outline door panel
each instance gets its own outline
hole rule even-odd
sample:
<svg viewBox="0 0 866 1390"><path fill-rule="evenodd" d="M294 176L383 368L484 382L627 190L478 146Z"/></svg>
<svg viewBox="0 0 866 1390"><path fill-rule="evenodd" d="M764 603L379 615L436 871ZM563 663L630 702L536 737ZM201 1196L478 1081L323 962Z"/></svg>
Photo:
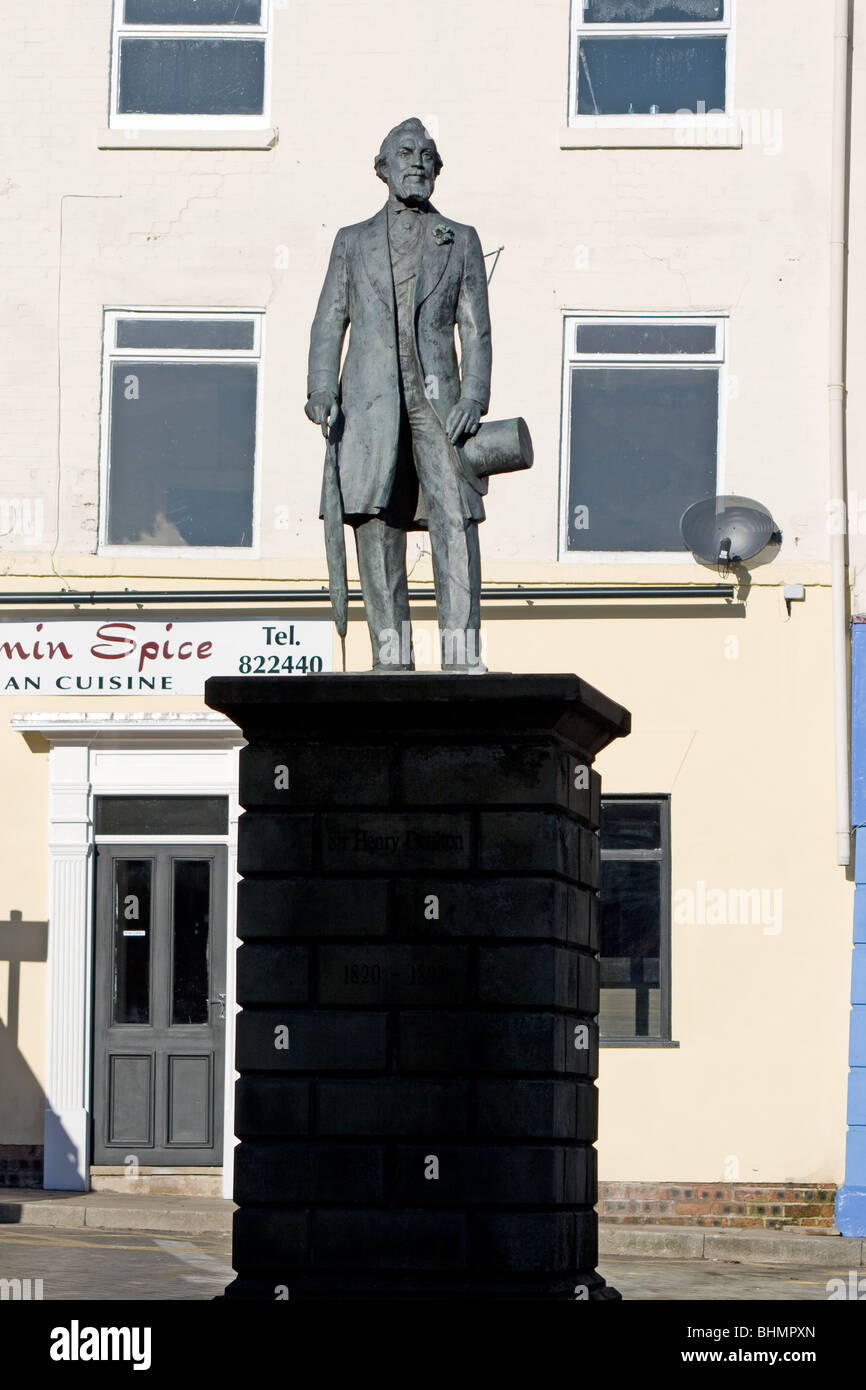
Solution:
<svg viewBox="0 0 866 1390"><path fill-rule="evenodd" d="M108 1128L109 1141L127 1146L131 1143L151 1148L153 1141L152 1123L153 1115L153 1056L125 1056L112 1053L109 1057Z"/></svg>
<svg viewBox="0 0 866 1390"><path fill-rule="evenodd" d="M212 1069L210 1055L197 1057L171 1056L167 1059L169 1092L167 1142L172 1145L205 1145L209 1143L214 1100L211 1083Z"/></svg>
<svg viewBox="0 0 866 1390"><path fill-rule="evenodd" d="M93 1163L121 1164L131 1152L141 1164L220 1165L222 1158L225 1008L226 852L224 846L143 845L100 845L97 850L94 994L93 1122Z"/></svg>

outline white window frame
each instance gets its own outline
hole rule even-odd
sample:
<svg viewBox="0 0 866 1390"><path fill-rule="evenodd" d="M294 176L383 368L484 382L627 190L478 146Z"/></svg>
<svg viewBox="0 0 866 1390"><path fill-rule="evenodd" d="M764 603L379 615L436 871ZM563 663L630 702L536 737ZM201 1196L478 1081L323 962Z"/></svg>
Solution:
<svg viewBox="0 0 866 1390"><path fill-rule="evenodd" d="M638 564L695 564L694 557L687 551L572 551L567 549L571 436L571 409L570 386L571 370L576 366L612 368L623 367L651 370L661 365L697 370L710 366L719 368L719 402L717 434L716 496L725 495L729 343L729 314L725 311L680 314L654 311L643 313L565 311L563 316L563 363L561 413L559 560L566 563L631 565ZM584 324L602 325L609 324L640 325L657 322L668 326L714 326L716 330L716 352L701 354L592 354L576 351L577 327Z"/></svg>
<svg viewBox="0 0 866 1390"><path fill-rule="evenodd" d="M203 559L259 559L260 531L265 314L262 308L240 309L124 308L104 308L100 465L100 512L98 554L108 556L153 556L193 561ZM252 538L249 546L152 546L144 544L109 544L107 537L111 432L111 368L115 362L127 360L169 363L254 361L258 364L256 400ZM116 347L116 326L120 319L199 320L254 320L254 344L252 349L140 349Z"/></svg>
<svg viewBox="0 0 866 1390"><path fill-rule="evenodd" d="M123 22L124 0L114 0L109 113L109 128L149 130L250 130L270 128L271 88L274 0L262 0L261 24L257 25L159 25L127 24ZM120 40L129 37L149 38L248 39L264 39L264 109L260 115L214 115L123 113L118 112Z"/></svg>
<svg viewBox="0 0 866 1390"><path fill-rule="evenodd" d="M591 130L643 129L656 131L700 127L729 127L734 117L733 110L736 0L724 0L724 16L722 20L702 23L584 23L585 0L571 0L569 63L568 126L578 129ZM641 37L650 38L671 36L687 38L716 36L727 38L725 113L712 112L680 114L672 113L655 115L619 113L610 115L578 115L578 70L580 41L585 37Z"/></svg>

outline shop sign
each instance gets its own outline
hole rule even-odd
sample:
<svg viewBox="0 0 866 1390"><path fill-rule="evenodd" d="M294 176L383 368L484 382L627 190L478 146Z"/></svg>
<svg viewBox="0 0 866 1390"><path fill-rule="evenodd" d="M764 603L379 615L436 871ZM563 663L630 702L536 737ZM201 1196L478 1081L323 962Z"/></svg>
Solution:
<svg viewBox="0 0 866 1390"><path fill-rule="evenodd" d="M111 696L149 694L202 695L205 680L211 676L284 676L330 672L333 668L332 625L326 620L246 619L233 620L195 619L161 620L125 617L94 620L84 619L0 622L0 694L85 695Z"/></svg>

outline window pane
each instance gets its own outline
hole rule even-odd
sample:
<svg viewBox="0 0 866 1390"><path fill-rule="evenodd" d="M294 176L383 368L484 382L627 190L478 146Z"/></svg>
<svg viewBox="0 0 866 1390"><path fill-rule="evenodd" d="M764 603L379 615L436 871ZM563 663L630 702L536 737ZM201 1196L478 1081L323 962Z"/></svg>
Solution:
<svg viewBox="0 0 866 1390"><path fill-rule="evenodd" d="M114 924L113 998L112 1021L116 1024L147 1024L150 1020L150 937L152 860L116 860L114 866Z"/></svg>
<svg viewBox="0 0 866 1390"><path fill-rule="evenodd" d="M253 350L255 343L255 326L252 320L215 320L119 319L116 328L116 347L127 349Z"/></svg>
<svg viewBox="0 0 866 1390"><path fill-rule="evenodd" d="M118 108L120 114L261 115L264 109L264 40L220 39L121 39Z"/></svg>
<svg viewBox="0 0 866 1390"><path fill-rule="evenodd" d="M724 111L726 98L726 41L725 37L701 38L650 37L589 38L581 41L579 50L578 115L648 114L652 108L660 113Z"/></svg>
<svg viewBox="0 0 866 1390"><path fill-rule="evenodd" d="M153 835L226 834L228 829L228 803L226 797L132 796L97 796L95 800L95 834L100 835Z"/></svg>
<svg viewBox="0 0 866 1390"><path fill-rule="evenodd" d="M661 847L661 810L659 802L642 802L631 800L603 800L600 831L600 848L605 849L656 849Z"/></svg>
<svg viewBox="0 0 866 1390"><path fill-rule="evenodd" d="M679 518L691 501L715 493L718 420L718 371L660 367L641 369L573 368L571 388L571 448L567 545L570 550L681 551L685 548L679 529Z"/></svg>
<svg viewBox="0 0 866 1390"><path fill-rule="evenodd" d="M601 910L600 981L602 988L600 1031L605 1036L658 1036L660 1028L660 866L657 862L605 860L602 865L600 898Z"/></svg>
<svg viewBox="0 0 866 1390"><path fill-rule="evenodd" d="M173 862L172 976L172 1024L206 1024L209 1020L208 1007L209 987L210 862L206 860L181 860Z"/></svg>
<svg viewBox="0 0 866 1390"><path fill-rule="evenodd" d="M608 354L693 354L714 353L716 349L716 327L711 325L599 324L578 324L576 334L576 350L581 353Z"/></svg>
<svg viewBox="0 0 866 1390"><path fill-rule="evenodd" d="M584 21L588 23L674 23L679 22L692 23L722 21L724 17L724 0L585 0Z"/></svg>
<svg viewBox="0 0 866 1390"><path fill-rule="evenodd" d="M255 447L257 368L255 363L165 364L132 360L112 365L108 530L108 543L165 546L250 546L252 539L252 514Z"/></svg>
<svg viewBox="0 0 866 1390"><path fill-rule="evenodd" d="M124 22L128 24L237 25L260 24L262 0L125 0Z"/></svg>

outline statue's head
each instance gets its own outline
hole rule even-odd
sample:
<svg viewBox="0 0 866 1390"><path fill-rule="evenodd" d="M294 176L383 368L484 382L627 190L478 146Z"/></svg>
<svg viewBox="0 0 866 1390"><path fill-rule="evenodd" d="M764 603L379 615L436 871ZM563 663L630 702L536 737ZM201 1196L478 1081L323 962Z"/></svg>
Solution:
<svg viewBox="0 0 866 1390"><path fill-rule="evenodd" d="M435 142L419 119L411 118L402 122L386 135L374 164L378 177L388 184L389 190L405 202L416 203L429 199L442 164Z"/></svg>

